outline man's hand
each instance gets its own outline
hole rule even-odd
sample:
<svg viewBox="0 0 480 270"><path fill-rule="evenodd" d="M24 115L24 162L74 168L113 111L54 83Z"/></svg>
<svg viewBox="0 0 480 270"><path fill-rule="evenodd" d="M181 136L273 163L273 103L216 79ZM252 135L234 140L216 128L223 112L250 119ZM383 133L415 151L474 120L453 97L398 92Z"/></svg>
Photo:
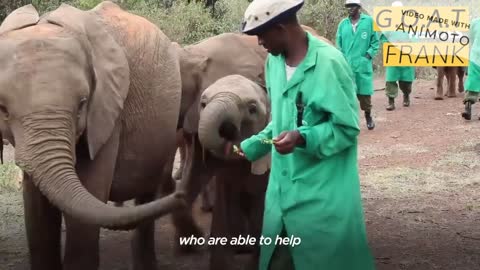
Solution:
<svg viewBox="0 0 480 270"><path fill-rule="evenodd" d="M280 153L281 154L288 154L292 152L295 148L295 147L299 145L303 145L305 143L304 139L298 131L283 131L278 137L273 140L276 151Z"/></svg>

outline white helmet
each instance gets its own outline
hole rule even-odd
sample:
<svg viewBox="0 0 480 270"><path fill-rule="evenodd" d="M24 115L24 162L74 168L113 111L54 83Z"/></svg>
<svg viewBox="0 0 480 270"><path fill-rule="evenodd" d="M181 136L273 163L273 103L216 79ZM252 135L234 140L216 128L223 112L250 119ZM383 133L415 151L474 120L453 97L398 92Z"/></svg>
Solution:
<svg viewBox="0 0 480 270"><path fill-rule="evenodd" d="M400 1L396 1L392 3L392 7L399 7L403 6L403 3Z"/></svg>
<svg viewBox="0 0 480 270"><path fill-rule="evenodd" d="M304 4L304 0L278 0L274 1L270 0L254 0L247 8L244 14L243 26L242 32L250 35L262 28L267 26L275 22L279 19L287 15L295 14Z"/></svg>
<svg viewBox="0 0 480 270"><path fill-rule="evenodd" d="M354 4L360 5L361 7L361 1L359 0L346 0L345 5Z"/></svg>

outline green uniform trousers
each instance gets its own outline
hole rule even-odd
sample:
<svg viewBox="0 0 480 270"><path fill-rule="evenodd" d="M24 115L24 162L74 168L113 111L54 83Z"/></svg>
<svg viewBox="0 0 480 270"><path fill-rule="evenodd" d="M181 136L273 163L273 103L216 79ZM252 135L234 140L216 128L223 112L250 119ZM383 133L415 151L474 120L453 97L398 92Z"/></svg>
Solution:
<svg viewBox="0 0 480 270"><path fill-rule="evenodd" d="M404 95L410 95L410 94L412 90L412 82L410 81L398 81L398 85L396 81L392 81L390 82L386 82L386 96L390 98L396 98L398 95L398 88L400 88Z"/></svg>
<svg viewBox="0 0 480 270"><path fill-rule="evenodd" d="M372 105L371 100L371 96L369 95L361 95L357 94L357 97L360 103L360 107L362 111L369 112L371 111Z"/></svg>
<svg viewBox="0 0 480 270"><path fill-rule="evenodd" d="M480 92L468 91L468 89L465 93L464 102L470 101L469 102L472 104L476 103L476 102L480 97Z"/></svg>

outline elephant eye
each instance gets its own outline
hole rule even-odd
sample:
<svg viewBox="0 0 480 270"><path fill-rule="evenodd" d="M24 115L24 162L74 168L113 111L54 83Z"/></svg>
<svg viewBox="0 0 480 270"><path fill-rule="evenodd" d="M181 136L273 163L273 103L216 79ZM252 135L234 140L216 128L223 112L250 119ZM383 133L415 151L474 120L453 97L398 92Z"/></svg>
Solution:
<svg viewBox="0 0 480 270"><path fill-rule="evenodd" d="M9 116L9 115L8 111L6 107L2 105L0 105L0 110L4 115L7 120Z"/></svg>
<svg viewBox="0 0 480 270"><path fill-rule="evenodd" d="M248 109L250 114L254 114L257 113L257 106L254 104L250 104Z"/></svg>
<svg viewBox="0 0 480 270"><path fill-rule="evenodd" d="M85 108L86 103L87 105L87 99L88 98L84 97L82 99L81 97L78 107L78 115L79 117L81 113Z"/></svg>
<svg viewBox="0 0 480 270"><path fill-rule="evenodd" d="M206 102L204 101L203 100L200 104L201 108L205 108L206 106Z"/></svg>

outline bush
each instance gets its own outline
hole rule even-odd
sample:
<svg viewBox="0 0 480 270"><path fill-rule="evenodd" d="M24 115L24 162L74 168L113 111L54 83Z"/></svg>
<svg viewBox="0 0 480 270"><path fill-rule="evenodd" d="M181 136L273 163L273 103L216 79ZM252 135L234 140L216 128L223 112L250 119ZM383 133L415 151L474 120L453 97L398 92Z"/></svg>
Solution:
<svg viewBox="0 0 480 270"><path fill-rule="evenodd" d="M210 10L205 8L205 4L201 2L174 1L168 8L145 2L137 5L129 11L145 17L160 27L170 39L184 45L192 44L208 37L220 34L226 32L239 32L243 13L248 4L248 0L221 0L216 2L214 14Z"/></svg>
<svg viewBox="0 0 480 270"><path fill-rule="evenodd" d="M20 187L21 181L23 176L21 171L19 167L16 166L13 162L9 161L1 165L0 166L0 193L4 192L8 192L17 191Z"/></svg>

